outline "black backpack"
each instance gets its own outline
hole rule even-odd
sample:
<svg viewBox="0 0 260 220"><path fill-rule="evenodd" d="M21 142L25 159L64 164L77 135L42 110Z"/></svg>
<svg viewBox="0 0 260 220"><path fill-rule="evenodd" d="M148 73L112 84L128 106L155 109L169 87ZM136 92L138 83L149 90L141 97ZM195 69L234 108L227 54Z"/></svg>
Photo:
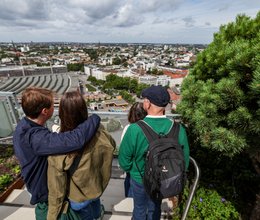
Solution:
<svg viewBox="0 0 260 220"><path fill-rule="evenodd" d="M145 156L145 166L144 173L143 177L137 165L137 167L142 178L145 189L151 199L155 200L159 200L165 198L169 198L178 195L182 192L184 188L186 175L185 170L185 163L183 151L182 147L178 144L178 139L180 124L176 122L174 122L172 127L167 135L157 134L147 123L140 119L137 123L143 131L149 143L147 154Z"/></svg>

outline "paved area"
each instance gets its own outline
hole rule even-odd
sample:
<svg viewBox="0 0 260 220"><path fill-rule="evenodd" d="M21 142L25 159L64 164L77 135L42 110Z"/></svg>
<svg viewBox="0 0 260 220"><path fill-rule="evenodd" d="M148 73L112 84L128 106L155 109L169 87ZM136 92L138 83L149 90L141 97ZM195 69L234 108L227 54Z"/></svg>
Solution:
<svg viewBox="0 0 260 220"><path fill-rule="evenodd" d="M109 183L107 188L101 197L101 201L105 208L105 214L103 220L131 220L131 218L133 207L133 202L132 198L124 198L124 173L119 169L118 164L115 158L113 162L112 176ZM30 195L26 189L18 189L13 191L4 203L0 204L0 220L19 220L17 219L26 220L35 220L34 206L30 205ZM171 204L168 200L164 200L162 206L163 213L162 214L162 219L166 219L165 217L171 210Z"/></svg>

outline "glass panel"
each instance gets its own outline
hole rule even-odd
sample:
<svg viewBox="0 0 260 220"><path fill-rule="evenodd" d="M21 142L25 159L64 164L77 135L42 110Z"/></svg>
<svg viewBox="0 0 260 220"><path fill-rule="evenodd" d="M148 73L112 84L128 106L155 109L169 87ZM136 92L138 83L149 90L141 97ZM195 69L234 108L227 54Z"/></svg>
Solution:
<svg viewBox="0 0 260 220"><path fill-rule="evenodd" d="M11 135L13 131L13 127L12 125L10 111L9 113L8 108L5 102L6 101L0 100L0 132L0 138L6 137Z"/></svg>
<svg viewBox="0 0 260 220"><path fill-rule="evenodd" d="M89 111L89 115L94 114L92 113L98 114L101 118L101 122L109 132L115 140L117 144L117 148L120 145L121 137L122 132L124 127L128 124L128 120L127 118L128 112L113 112ZM51 129L54 124L58 125L59 123L58 111L56 109L55 111L52 118L47 122L47 126L51 131ZM170 114L166 116L171 119L175 118L179 118L180 116L181 115L174 114Z"/></svg>

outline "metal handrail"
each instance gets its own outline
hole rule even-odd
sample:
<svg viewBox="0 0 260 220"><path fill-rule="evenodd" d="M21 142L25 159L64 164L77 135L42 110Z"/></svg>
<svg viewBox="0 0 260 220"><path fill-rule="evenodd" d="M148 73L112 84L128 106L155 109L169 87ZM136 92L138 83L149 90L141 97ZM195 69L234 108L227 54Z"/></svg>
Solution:
<svg viewBox="0 0 260 220"><path fill-rule="evenodd" d="M197 185L198 185L198 183L200 175L200 170L198 166L196 161L190 156L189 158L190 160L193 164L195 168L195 179L193 184L190 190L190 191L187 202L186 203L185 207L181 220L185 220L187 216L188 212L190 208L191 203L195 193Z"/></svg>

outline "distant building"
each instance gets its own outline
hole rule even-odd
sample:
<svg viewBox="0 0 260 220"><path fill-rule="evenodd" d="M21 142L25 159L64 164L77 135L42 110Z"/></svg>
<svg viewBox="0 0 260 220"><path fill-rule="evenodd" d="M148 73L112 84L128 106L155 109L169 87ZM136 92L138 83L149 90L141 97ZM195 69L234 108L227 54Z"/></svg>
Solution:
<svg viewBox="0 0 260 220"><path fill-rule="evenodd" d="M55 66L49 67L51 66L42 67L38 67L35 65L31 65L29 66L16 66L0 67L0 76L5 77L20 76L39 75L45 74L60 73L67 73L67 66L62 65L60 66Z"/></svg>
<svg viewBox="0 0 260 220"><path fill-rule="evenodd" d="M30 50L29 46L25 45L24 46L20 48L20 49L22 53L25 52L29 52Z"/></svg>
<svg viewBox="0 0 260 220"><path fill-rule="evenodd" d="M157 81L157 77L148 75L144 76L140 76L138 80L139 83L142 83L150 85L156 85Z"/></svg>
<svg viewBox="0 0 260 220"><path fill-rule="evenodd" d="M112 73L112 71L105 71L101 69L97 68L94 66L84 66L84 71L87 76L92 76L99 80L106 80L106 76Z"/></svg>
<svg viewBox="0 0 260 220"><path fill-rule="evenodd" d="M171 78L169 76L165 75L161 75L157 77L157 80L155 85L168 86Z"/></svg>
<svg viewBox="0 0 260 220"><path fill-rule="evenodd" d="M123 99L112 99L110 100L106 100L105 103L106 107L124 107L128 106L128 102L127 102Z"/></svg>
<svg viewBox="0 0 260 220"><path fill-rule="evenodd" d="M173 68L174 69L166 68L168 69L163 69L163 73L169 77L170 77L169 83L169 87L180 86L181 86L182 83L184 78L187 76L188 72L188 70L177 69Z"/></svg>

